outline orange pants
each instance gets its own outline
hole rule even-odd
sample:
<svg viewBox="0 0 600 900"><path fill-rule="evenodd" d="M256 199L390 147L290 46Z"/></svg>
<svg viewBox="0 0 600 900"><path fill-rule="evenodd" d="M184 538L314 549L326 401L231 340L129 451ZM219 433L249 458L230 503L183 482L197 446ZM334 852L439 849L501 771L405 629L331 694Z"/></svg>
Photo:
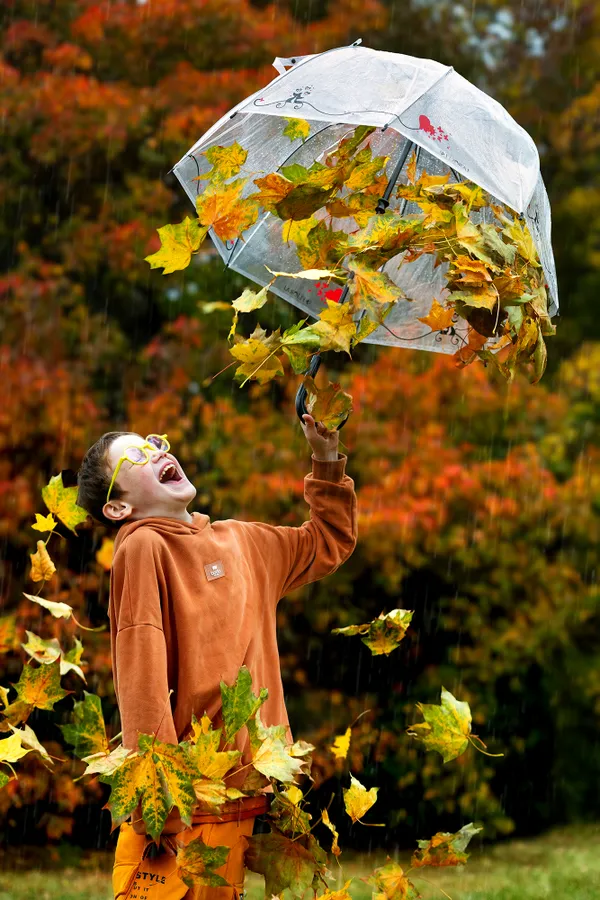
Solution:
<svg viewBox="0 0 600 900"><path fill-rule="evenodd" d="M194 825L178 835L178 839L186 844L199 836L209 846L225 845L231 848L226 863L214 871L229 882L232 887L215 887L197 886L189 889L178 876L175 856L164 853L154 859L141 859L147 843L145 836L136 834L130 824L121 825L117 844L113 874L113 888L115 900L239 900L244 888L244 851L246 847L245 836L251 836L254 828L255 816L238 821Z"/></svg>

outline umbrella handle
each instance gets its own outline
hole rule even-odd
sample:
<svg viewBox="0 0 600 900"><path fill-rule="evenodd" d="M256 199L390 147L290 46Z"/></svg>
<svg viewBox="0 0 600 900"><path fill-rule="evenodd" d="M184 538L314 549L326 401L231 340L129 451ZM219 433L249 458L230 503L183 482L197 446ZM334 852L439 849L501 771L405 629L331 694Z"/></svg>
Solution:
<svg viewBox="0 0 600 900"><path fill-rule="evenodd" d="M305 403L307 392L303 384L301 384L298 389L295 400L295 404L297 415L302 422L303 415L308 413ZM321 357L320 353L315 353L312 357L308 368L304 374L313 377L316 375L321 363ZM348 415L337 428L338 432L342 428L347 420Z"/></svg>

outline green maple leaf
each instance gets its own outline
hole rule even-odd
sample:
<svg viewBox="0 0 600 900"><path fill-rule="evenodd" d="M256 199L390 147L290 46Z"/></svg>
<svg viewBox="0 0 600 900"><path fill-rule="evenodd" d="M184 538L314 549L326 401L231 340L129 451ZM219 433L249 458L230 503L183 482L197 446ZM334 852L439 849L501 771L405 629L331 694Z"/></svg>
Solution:
<svg viewBox="0 0 600 900"><path fill-rule="evenodd" d="M38 667L28 665L24 666L18 683L14 684L18 697L17 701L2 712L9 719L9 710L19 702L26 704L33 708L53 710L54 704L72 692L63 690L60 684L60 662L57 658L54 662Z"/></svg>
<svg viewBox="0 0 600 900"><path fill-rule="evenodd" d="M288 889L292 898L300 900L311 885L315 874L324 871L327 857L311 835L303 835L293 841L281 834L271 833L256 835L247 839L248 847L245 853L245 866L252 871L265 876L265 896L280 895L283 890Z"/></svg>
<svg viewBox="0 0 600 900"><path fill-rule="evenodd" d="M419 849L414 852L411 861L411 866L416 868L425 866L440 867L456 866L466 864L468 856L464 851L473 836L482 830L469 823L455 833L446 833L438 832L429 840L417 840Z"/></svg>
<svg viewBox="0 0 600 900"><path fill-rule="evenodd" d="M66 741L73 745L75 754L80 758L86 757L98 753L109 754L110 750L103 717L100 697L84 691L84 701L75 702L73 710L73 723L60 727Z"/></svg>
<svg viewBox="0 0 600 900"><path fill-rule="evenodd" d="M220 682L220 687L222 702L222 708L226 739L230 741L255 713L268 697L268 688L261 688L257 697L252 693L252 678L247 666L242 666L233 685L229 686L223 681Z"/></svg>
<svg viewBox="0 0 600 900"><path fill-rule="evenodd" d="M76 526L85 520L88 515L87 511L77 505L76 500L79 489L75 486L65 488L62 481L62 472L52 477L47 485L41 489L42 497L49 511L54 514L71 530L76 534Z"/></svg>
<svg viewBox="0 0 600 900"><path fill-rule="evenodd" d="M202 225L198 219L191 219L187 215L182 222L174 225L168 224L157 229L161 242L161 248L153 254L144 258L153 269L164 267L163 275L187 268L191 261L192 253L198 250L208 231L208 226Z"/></svg>
<svg viewBox="0 0 600 900"><path fill-rule="evenodd" d="M417 707L423 714L425 722L420 724L416 724L407 729L408 734L422 740L426 748L435 750L441 754L445 763L461 755L467 749L471 732L471 712L468 702L459 701L449 692L442 687L440 705L418 703Z"/></svg>
<svg viewBox="0 0 600 900"><path fill-rule="evenodd" d="M300 138L304 141L310 134L310 125L306 120L299 118L285 117L285 119L288 124L284 129L282 133L285 136L289 137L291 141Z"/></svg>
<svg viewBox="0 0 600 900"><path fill-rule="evenodd" d="M302 327L307 319L303 319L286 330L282 335L281 344L283 350L290 360L294 373L299 374L305 372L308 367L309 361L313 353L320 348L320 338L314 331L313 326Z"/></svg>
<svg viewBox="0 0 600 900"><path fill-rule="evenodd" d="M333 629L331 634L339 634L347 636L361 635L361 641L370 648L373 655L388 654L397 647L405 635L408 626L413 616L413 610L396 609L387 614L382 614L377 618L366 624L356 625Z"/></svg>
<svg viewBox="0 0 600 900"><path fill-rule="evenodd" d="M177 853L177 876L190 888L199 885L210 887L230 886L229 882L213 870L225 865L230 850L228 846L208 846L198 837L179 849Z"/></svg>
<svg viewBox="0 0 600 900"><path fill-rule="evenodd" d="M238 174L242 166L246 161L248 153L242 146L235 142L228 146L212 146L202 153L213 167L209 172L202 176L200 180L224 181Z"/></svg>

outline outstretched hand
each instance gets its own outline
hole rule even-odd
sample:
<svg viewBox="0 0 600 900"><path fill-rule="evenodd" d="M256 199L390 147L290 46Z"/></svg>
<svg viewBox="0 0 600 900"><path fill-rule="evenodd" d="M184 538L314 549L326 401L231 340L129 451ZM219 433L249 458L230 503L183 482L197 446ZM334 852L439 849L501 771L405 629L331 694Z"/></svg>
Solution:
<svg viewBox="0 0 600 900"><path fill-rule="evenodd" d="M338 457L339 431L332 432L321 422L316 423L313 417L309 413L302 416L301 425L307 440L312 450L314 456L317 460L328 461L336 461Z"/></svg>

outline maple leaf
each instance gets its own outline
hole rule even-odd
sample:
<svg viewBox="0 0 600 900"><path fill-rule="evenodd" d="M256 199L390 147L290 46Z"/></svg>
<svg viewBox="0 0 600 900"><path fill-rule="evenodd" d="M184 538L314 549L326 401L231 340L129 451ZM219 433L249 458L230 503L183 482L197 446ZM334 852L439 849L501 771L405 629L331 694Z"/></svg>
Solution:
<svg viewBox="0 0 600 900"><path fill-rule="evenodd" d="M478 226L482 236L483 244L488 251L501 263L512 265L514 262L516 254L516 247L503 241L498 228L490 223L482 223Z"/></svg>
<svg viewBox="0 0 600 900"><path fill-rule="evenodd" d="M520 256L536 268L541 268L536 248L534 242L527 226L516 218L511 224L503 229L502 234L506 236L514 245Z"/></svg>
<svg viewBox="0 0 600 900"><path fill-rule="evenodd" d="M341 170L334 166L329 166L314 160L309 169L298 163L294 163L288 166L281 167L281 171L282 175L293 183L295 187L302 187L322 189L328 189L336 185L336 182L340 182Z"/></svg>
<svg viewBox="0 0 600 900"><path fill-rule="evenodd" d="M335 757L339 759L345 759L349 751L351 736L351 729L349 726L343 734L335 737L333 744L329 746L329 748Z"/></svg>
<svg viewBox="0 0 600 900"><path fill-rule="evenodd" d="M267 738L270 738L284 742L286 739L287 730L286 726L279 724L280 725L265 726L262 721L260 708L258 708L252 717L248 720L247 725L251 748L253 752L256 752Z"/></svg>
<svg viewBox="0 0 600 900"><path fill-rule="evenodd" d="M321 422L331 431L335 431L348 417L352 410L352 396L342 390L339 383L330 382L322 389L317 387L312 377L307 375L302 381L307 392L306 409L317 422Z"/></svg>
<svg viewBox="0 0 600 900"><path fill-rule="evenodd" d="M213 167L206 174L193 178L192 181L199 181L206 180L222 182L238 174L241 168L246 161L248 153L237 141L232 144L227 146L212 146L202 153Z"/></svg>
<svg viewBox="0 0 600 900"><path fill-rule="evenodd" d="M18 729L11 725L9 726L13 733L18 735L22 745L39 753L50 765L54 764L45 747L41 744L32 728L25 723L22 727Z"/></svg>
<svg viewBox="0 0 600 900"><path fill-rule="evenodd" d="M281 200L275 204L274 209L276 215L283 220L304 220L326 205L326 204L338 190L337 184L327 188L317 187L310 183L295 184L291 191Z"/></svg>
<svg viewBox="0 0 600 900"><path fill-rule="evenodd" d="M55 703L67 696L69 692L62 689L60 685L60 663L58 659L53 662L36 668L29 665L23 667L18 683L13 685L17 692L18 699L4 709L3 714L10 724L16 725L26 717L33 708L52 710Z"/></svg>
<svg viewBox="0 0 600 900"><path fill-rule="evenodd" d="M135 752L121 745L119 745L109 753L100 752L81 758L87 765L84 775L100 774L103 775L110 775L118 769L130 755L135 755Z"/></svg>
<svg viewBox="0 0 600 900"><path fill-rule="evenodd" d="M481 260L492 265L494 264L488 253L485 252L485 244L481 233L478 227L470 220L465 204L459 201L453 205L452 210L454 217L454 224L458 243L465 249Z"/></svg>
<svg viewBox="0 0 600 900"><path fill-rule="evenodd" d="M353 879L348 879L342 888L334 891L327 889L325 893L321 894L319 900L353 900L348 890Z"/></svg>
<svg viewBox="0 0 600 900"><path fill-rule="evenodd" d="M306 237L301 241L297 242L296 252L300 263L304 270L326 268L337 268L347 251L348 235L345 231L335 231L328 228L324 221L320 221L306 232Z"/></svg>
<svg viewBox="0 0 600 900"><path fill-rule="evenodd" d="M356 336L352 339L352 347L357 345L378 328L385 320L396 303L393 302L383 305L375 311L375 318L373 318L373 310L369 313L365 310L358 323Z"/></svg>
<svg viewBox="0 0 600 900"><path fill-rule="evenodd" d="M20 734L17 731L7 738L0 740L0 763L12 763L17 761L31 751L31 748L23 747Z"/></svg>
<svg viewBox="0 0 600 900"><path fill-rule="evenodd" d="M257 292L249 288L244 289L243 293L236 299L232 301L232 306L240 312L249 312L261 308L268 301L268 285Z"/></svg>
<svg viewBox="0 0 600 900"><path fill-rule="evenodd" d="M322 823L332 832L333 840L331 848L331 852L337 857L342 853L341 849L339 846L339 834L329 817L327 810L325 808L322 812Z"/></svg>
<svg viewBox="0 0 600 900"><path fill-rule="evenodd" d="M281 339L278 331L268 336L265 330L257 325L253 333L245 340L238 336L235 344L229 350L232 356L240 361L241 365L236 369L234 377L239 380L254 378L262 385L278 375L283 375L283 369L280 359L275 355L280 348Z"/></svg>
<svg viewBox="0 0 600 900"><path fill-rule="evenodd" d="M238 675L233 685L229 686L223 681L220 682L220 690L221 694L223 719L226 739L228 743L256 712L268 697L268 689L264 687L260 689L258 697L252 693L252 678L247 666L242 666L239 670Z"/></svg>
<svg viewBox="0 0 600 900"><path fill-rule="evenodd" d="M304 893L311 884L316 873L324 871L326 867L326 858L321 849L314 840L310 842L311 835L304 835L293 840L277 833L255 835L246 839L248 845L245 854L245 866L252 871L265 876L265 896L279 895L283 890L288 889L295 900L302 900Z"/></svg>
<svg viewBox="0 0 600 900"><path fill-rule="evenodd" d="M423 317L419 317L419 320L432 329L432 331L440 331L449 328L453 323L455 312L454 308L446 308L439 303L435 298L428 315Z"/></svg>
<svg viewBox="0 0 600 900"><path fill-rule="evenodd" d="M348 236L347 244L348 250L355 254L360 254L360 260L355 260L362 265L376 268L407 248L415 236L415 223L387 209L384 214L371 217L367 225L358 231Z"/></svg>
<svg viewBox="0 0 600 900"><path fill-rule="evenodd" d="M321 340L319 335L315 333L312 326L302 327L306 319L303 319L286 330L283 334L281 340L281 347L290 360L294 373L298 374L305 372L309 364L309 359L315 351L319 349Z"/></svg>
<svg viewBox="0 0 600 900"><path fill-rule="evenodd" d="M76 498L79 490L76 486L65 488L62 481L62 473L50 478L48 485L42 488L42 497L49 511L55 514L63 524L76 534L76 526L85 520L88 515L87 511L77 505Z"/></svg>
<svg viewBox="0 0 600 900"><path fill-rule="evenodd" d="M253 183L259 188L258 192L251 195L252 199L273 215L277 215L277 204L286 198L294 188L294 183L289 179L278 173L271 173L266 176L254 180Z"/></svg>
<svg viewBox="0 0 600 900"><path fill-rule="evenodd" d="M102 544L100 548L96 553L96 560L106 571L110 571L114 553L114 540L104 536L102 540Z"/></svg>
<svg viewBox="0 0 600 900"><path fill-rule="evenodd" d="M56 572L56 568L47 551L45 542L40 539L37 543L37 552L34 554L30 554L32 569L31 567L30 579L35 582L42 581L49 581Z"/></svg>
<svg viewBox="0 0 600 900"><path fill-rule="evenodd" d="M168 224L157 229L161 242L160 250L143 258L150 264L151 269L163 267L163 276L187 268L191 261L192 255L202 244L208 231L208 227L201 225L198 219L191 219L187 215L182 222L177 224Z"/></svg>
<svg viewBox="0 0 600 900"><path fill-rule="evenodd" d="M109 755L110 750L103 717L100 696L84 691L84 701L75 701L72 716L72 724L59 726L66 741L73 746L75 755L82 758L97 754Z"/></svg>
<svg viewBox="0 0 600 900"><path fill-rule="evenodd" d="M46 516L36 513L36 522L30 527L33 529L42 532L52 532L57 525L57 521L51 513Z"/></svg>
<svg viewBox="0 0 600 900"><path fill-rule="evenodd" d="M182 822L190 826L192 811L196 800L184 749L179 746L158 741L151 735L140 734L138 738L139 752L126 757L122 765L109 774L100 774L100 781L111 785L111 793L106 806L111 812L114 827L126 820L141 801L142 817L148 833L156 842L173 807L177 805Z"/></svg>
<svg viewBox="0 0 600 900"><path fill-rule="evenodd" d="M22 647L29 656L38 662L44 664L52 663L61 656L62 652L59 641L55 638L50 640L45 640L33 633L26 630L27 643L21 643Z"/></svg>
<svg viewBox="0 0 600 900"><path fill-rule="evenodd" d="M376 131L376 126L359 125L354 130L352 135L341 140L338 145L329 152L326 157L326 161L327 165L332 165L335 160L347 160L353 157L361 144L365 139Z"/></svg>
<svg viewBox="0 0 600 900"><path fill-rule="evenodd" d="M366 267L354 259L350 259L347 264L349 270L354 276L349 282L349 299L352 304L353 312L357 313L365 308L372 318L377 318L382 306L390 303L394 303L405 297L404 293L390 278L387 274Z"/></svg>
<svg viewBox="0 0 600 900"><path fill-rule="evenodd" d="M211 728L204 730L206 718L210 724L209 717L203 717L200 724L193 716L192 725L194 731L192 739L180 745L186 749L190 768L201 777L220 781L239 759L242 753L238 750L224 751L219 750L221 739L222 729L215 730Z"/></svg>
<svg viewBox="0 0 600 900"><path fill-rule="evenodd" d="M388 858L386 864L374 870L371 876L364 880L374 885L379 893L372 895L379 900L418 900L420 894L404 873L402 867Z"/></svg>
<svg viewBox="0 0 600 900"><path fill-rule="evenodd" d="M269 818L279 832L293 836L300 833L307 835L310 831L310 821L312 817L308 812L300 808L299 803L292 791L296 791L302 800L302 792L293 785L286 791L277 793L268 813Z"/></svg>
<svg viewBox="0 0 600 900"><path fill-rule="evenodd" d="M458 866L466 864L468 856L464 851L473 836L482 830L469 823L455 833L446 833L438 832L429 840L417 840L419 849L414 852L411 861L411 866L415 868L427 866L438 867Z"/></svg>
<svg viewBox="0 0 600 900"><path fill-rule="evenodd" d="M369 648L373 655L389 654L397 647L405 635L406 630L415 611L400 609L395 609L387 614L382 614L377 618L368 623L360 625L353 625L342 628L333 629L331 634L340 634L348 636L361 635L361 639Z"/></svg>
<svg viewBox="0 0 600 900"><path fill-rule="evenodd" d="M177 856L177 876L190 888L199 885L210 887L231 886L228 881L213 870L224 867L231 848L227 846L209 846L202 841L201 837L198 837L178 849Z"/></svg>
<svg viewBox="0 0 600 900"><path fill-rule="evenodd" d="M390 158L389 156L372 157L372 150L370 146L359 152L356 157L357 164L352 170L350 174L345 180L345 185L350 192L361 191L372 185L381 169L385 167Z"/></svg>
<svg viewBox="0 0 600 900"><path fill-rule="evenodd" d="M406 172L407 180L410 185L414 184L416 179L417 161L417 154L415 149L413 149L407 168Z"/></svg>
<svg viewBox="0 0 600 900"><path fill-rule="evenodd" d="M352 317L351 311L348 304L327 300L327 308L319 314L319 320L310 326L311 332L319 336L320 350L346 351L350 356L350 342L356 335L356 324Z"/></svg>
<svg viewBox="0 0 600 900"><path fill-rule="evenodd" d="M192 783L195 795L198 801L202 804L202 808L207 809L214 813L218 813L227 799L227 789L225 783L221 780L197 778L193 774L192 779Z"/></svg>
<svg viewBox="0 0 600 900"><path fill-rule="evenodd" d="M14 648L16 644L16 619L14 615L0 616L0 655L8 652Z"/></svg>
<svg viewBox="0 0 600 900"><path fill-rule="evenodd" d="M290 138L290 142L298 138L301 138L303 142L310 135L310 124L305 120L300 118L284 117L288 124L283 130L282 134Z"/></svg>
<svg viewBox="0 0 600 900"><path fill-rule="evenodd" d="M244 231L255 223L258 217L259 209L255 199L255 195L245 198L240 197L248 179L242 178L223 186L219 183L209 185L205 191L196 198L196 209L200 223L207 228L212 228L217 236L223 241L233 240L239 237Z"/></svg>
<svg viewBox="0 0 600 900"><path fill-rule="evenodd" d="M276 779L284 784L293 782L295 775L302 772L302 765L300 761L289 754L286 743L278 737L268 736L262 742L260 746L253 755L252 764L257 770L267 777Z"/></svg>
<svg viewBox="0 0 600 900"><path fill-rule="evenodd" d="M468 702L459 701L449 692L442 687L440 705L417 703L417 708L422 712L425 719L424 723L414 725L407 729L407 733L423 741L425 748L435 750L441 754L445 763L461 755L467 748L471 731L471 714Z"/></svg>
<svg viewBox="0 0 600 900"><path fill-rule="evenodd" d="M377 799L378 787L372 787L369 791L350 773L351 784L350 788L343 789L344 802L345 808L353 823L361 820L365 813L373 806Z"/></svg>

